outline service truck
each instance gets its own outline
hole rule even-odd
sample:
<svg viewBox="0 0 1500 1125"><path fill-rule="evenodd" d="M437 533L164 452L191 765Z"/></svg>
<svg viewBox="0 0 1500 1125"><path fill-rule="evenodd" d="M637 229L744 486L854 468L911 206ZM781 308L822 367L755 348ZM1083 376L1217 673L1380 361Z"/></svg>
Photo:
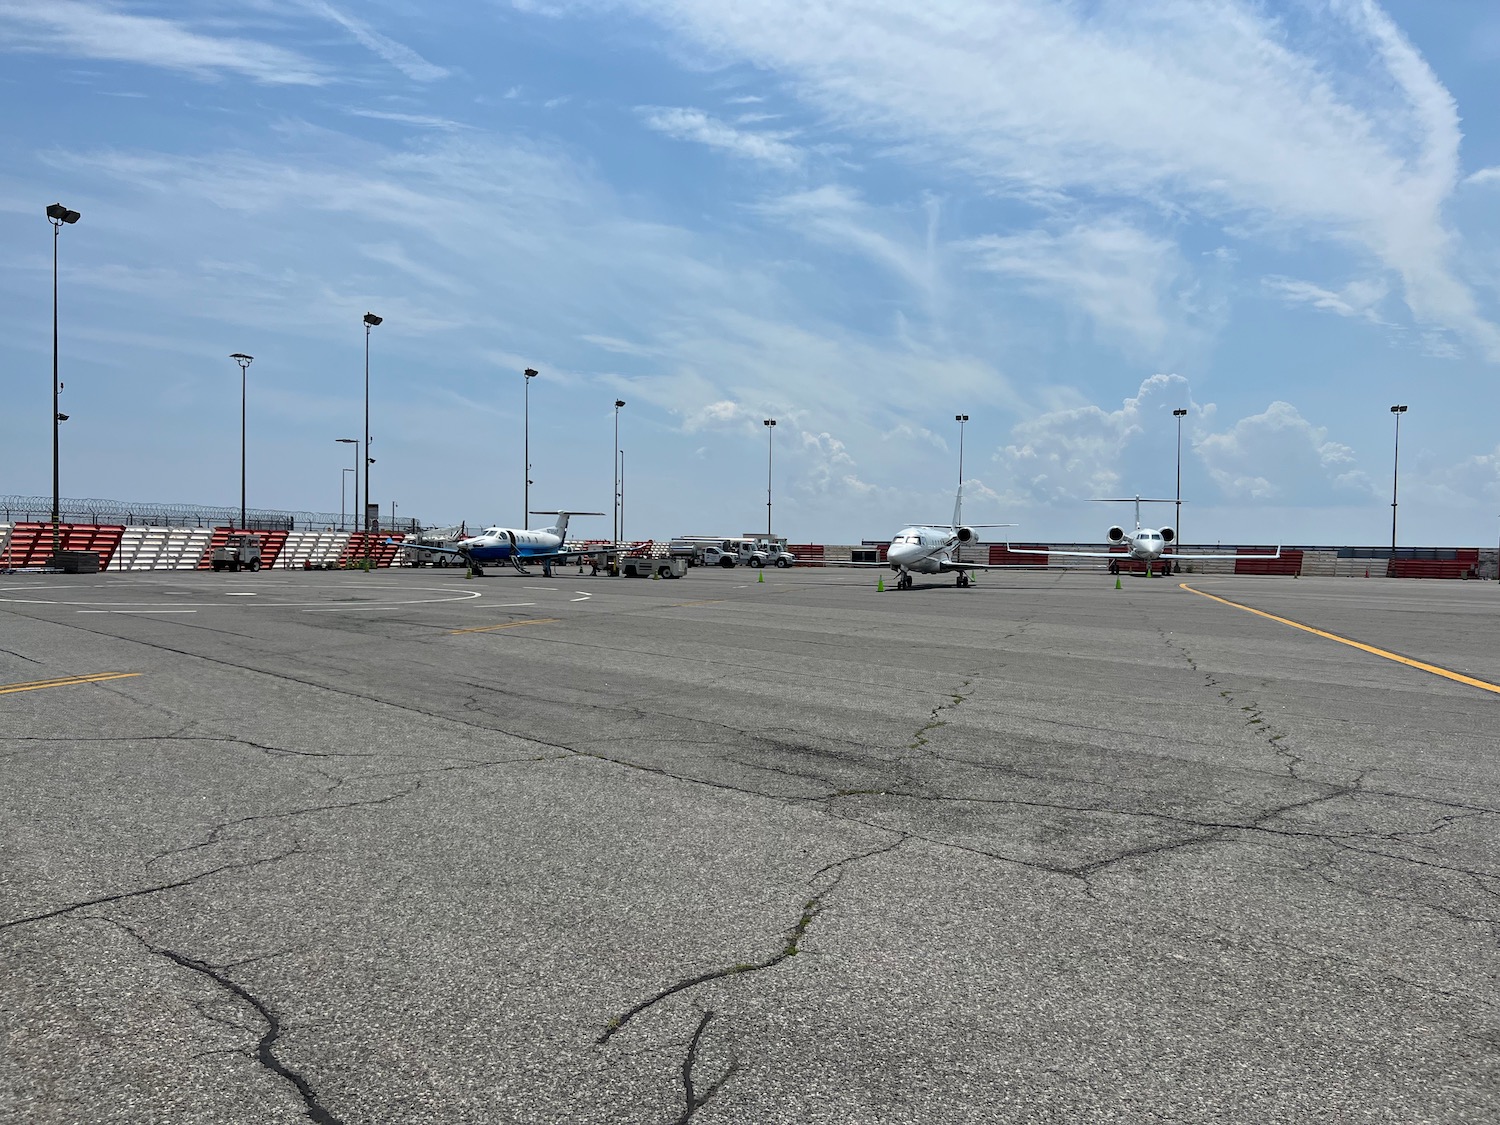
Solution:
<svg viewBox="0 0 1500 1125"><path fill-rule="evenodd" d="M689 565L717 566L729 568L739 565L758 567L772 565L785 568L796 564L796 557L785 550L785 541L773 538L685 536L670 540L668 548L669 556L686 558Z"/></svg>
<svg viewBox="0 0 1500 1125"><path fill-rule="evenodd" d="M212 568L217 571L226 569L236 571L247 569L254 571L261 569L261 552L260 537L253 534L232 534L225 540L224 544L214 549L211 559Z"/></svg>

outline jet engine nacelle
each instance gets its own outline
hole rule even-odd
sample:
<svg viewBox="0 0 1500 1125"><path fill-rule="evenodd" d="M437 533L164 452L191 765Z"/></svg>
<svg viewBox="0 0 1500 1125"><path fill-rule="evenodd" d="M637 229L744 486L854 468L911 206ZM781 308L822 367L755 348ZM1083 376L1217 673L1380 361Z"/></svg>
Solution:
<svg viewBox="0 0 1500 1125"><path fill-rule="evenodd" d="M1160 533L1164 542L1169 543L1173 542L1175 538L1175 530L1169 526L1160 528Z"/></svg>
<svg viewBox="0 0 1500 1125"><path fill-rule="evenodd" d="M976 537L974 529L967 526L961 526L956 529L955 535L959 543L968 543L974 541Z"/></svg>
<svg viewBox="0 0 1500 1125"><path fill-rule="evenodd" d="M1121 542L1125 537L1125 533L1123 528L1119 526L1111 526L1108 531L1107 535L1110 542L1117 543Z"/></svg>

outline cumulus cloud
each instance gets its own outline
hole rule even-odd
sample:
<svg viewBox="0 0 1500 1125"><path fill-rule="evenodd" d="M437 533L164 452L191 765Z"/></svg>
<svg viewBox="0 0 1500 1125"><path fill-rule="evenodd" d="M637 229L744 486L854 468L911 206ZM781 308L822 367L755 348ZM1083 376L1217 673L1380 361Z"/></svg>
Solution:
<svg viewBox="0 0 1500 1125"><path fill-rule="evenodd" d="M1227 431L1207 434L1193 441L1193 449L1219 488L1230 499L1283 504L1309 504L1345 502L1373 495L1375 489L1367 473L1359 469L1351 447L1328 440L1326 428L1313 425L1292 404L1276 400L1262 413L1241 419Z"/></svg>
<svg viewBox="0 0 1500 1125"><path fill-rule="evenodd" d="M1149 494L1159 489L1175 467L1175 430L1171 428L1173 408L1187 407L1200 419L1208 416L1208 410L1192 406L1187 379L1175 374L1156 374L1143 381L1135 396L1125 399L1119 409L1110 411L1092 403L1072 405L1049 411L1013 427L1010 443L998 449L993 459L1003 475L1008 495L1016 502L1054 503L1127 493Z"/></svg>

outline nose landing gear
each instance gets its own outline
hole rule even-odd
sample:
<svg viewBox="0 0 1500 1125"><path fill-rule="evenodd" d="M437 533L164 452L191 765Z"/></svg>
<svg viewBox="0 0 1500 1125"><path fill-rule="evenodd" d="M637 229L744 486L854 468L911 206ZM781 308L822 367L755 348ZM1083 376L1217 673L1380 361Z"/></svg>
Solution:
<svg viewBox="0 0 1500 1125"><path fill-rule="evenodd" d="M899 576L896 583L896 588L900 590L907 590L912 588L913 584L913 579L910 573L903 571Z"/></svg>

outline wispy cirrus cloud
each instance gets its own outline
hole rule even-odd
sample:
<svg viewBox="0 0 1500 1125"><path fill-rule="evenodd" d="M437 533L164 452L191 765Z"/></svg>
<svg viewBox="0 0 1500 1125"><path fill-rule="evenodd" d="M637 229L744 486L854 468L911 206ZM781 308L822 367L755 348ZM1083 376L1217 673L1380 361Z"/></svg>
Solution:
<svg viewBox="0 0 1500 1125"><path fill-rule="evenodd" d="M745 61L789 79L804 100L835 124L889 142L914 163L940 162L991 187L1061 210L1083 198L1101 206L1119 200L1254 230L1292 231L1358 250L1397 275L1415 318L1462 332L1500 361L1500 331L1455 271L1453 239L1442 211L1458 180L1459 122L1453 99L1403 33L1372 0L1353 0L1277 13L1245 0L1212 3L1060 5L1047 0L952 0L938 8L915 10L903 0L767 1L752 8L727 0L634 0L634 8L721 59ZM1368 59L1368 67L1343 65L1352 52Z"/></svg>
<svg viewBox="0 0 1500 1125"><path fill-rule="evenodd" d="M648 127L676 139L691 141L766 165L789 170L801 165L804 155L801 149L786 142L784 134L763 133L738 128L694 108L640 107L642 118Z"/></svg>
<svg viewBox="0 0 1500 1125"><path fill-rule="evenodd" d="M269 85L320 86L333 80L325 67L294 51L247 38L215 35L193 30L185 21L133 14L83 0L59 0L41 5L23 0L0 0L0 48L57 54L74 57L151 66L187 73L200 78L213 78L229 72Z"/></svg>
<svg viewBox="0 0 1500 1125"><path fill-rule="evenodd" d="M427 60L410 48L374 30L369 24L338 9L324 0L306 0L309 10L330 20L342 27L359 43L414 81L431 82L448 77L450 71Z"/></svg>
<svg viewBox="0 0 1500 1125"><path fill-rule="evenodd" d="M1310 282L1281 276L1272 276L1264 279L1264 287L1290 304L1303 304L1344 317L1363 319L1373 324L1383 325L1387 323L1380 315L1379 305L1388 296L1389 287L1380 279L1352 281L1338 291L1329 290Z"/></svg>

